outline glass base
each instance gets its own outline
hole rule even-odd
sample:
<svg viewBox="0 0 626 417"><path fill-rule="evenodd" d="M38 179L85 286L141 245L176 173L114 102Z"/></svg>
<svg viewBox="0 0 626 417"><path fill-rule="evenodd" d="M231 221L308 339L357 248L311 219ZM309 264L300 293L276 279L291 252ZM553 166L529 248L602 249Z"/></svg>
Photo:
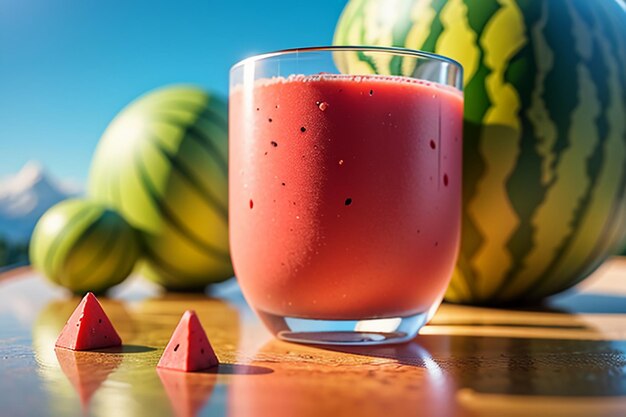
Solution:
<svg viewBox="0 0 626 417"><path fill-rule="evenodd" d="M406 317L359 320L322 320L295 318L275 315L257 311L259 316L272 333L278 338L285 341L308 344L331 345L348 345L357 346L390 344L406 342L414 338L417 334L420 328L424 326L430 317L429 311L415 315Z"/></svg>

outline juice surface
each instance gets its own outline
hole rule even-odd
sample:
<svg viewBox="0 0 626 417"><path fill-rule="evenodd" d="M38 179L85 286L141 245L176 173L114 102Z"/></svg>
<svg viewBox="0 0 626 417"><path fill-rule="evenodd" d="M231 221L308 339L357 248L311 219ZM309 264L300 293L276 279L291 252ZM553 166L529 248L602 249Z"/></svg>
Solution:
<svg viewBox="0 0 626 417"><path fill-rule="evenodd" d="M234 87L230 99L230 243L235 272L245 296L254 308L266 313L293 317L342 320L405 316L425 312L443 296L454 266L460 235L462 133L463 100L460 92L439 85L401 77L330 75L315 75L257 80L252 88Z"/></svg>

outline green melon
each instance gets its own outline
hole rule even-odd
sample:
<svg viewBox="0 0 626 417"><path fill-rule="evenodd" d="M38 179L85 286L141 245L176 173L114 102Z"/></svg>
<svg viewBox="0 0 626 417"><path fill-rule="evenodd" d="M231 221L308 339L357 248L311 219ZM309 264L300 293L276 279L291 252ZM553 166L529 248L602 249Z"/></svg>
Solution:
<svg viewBox="0 0 626 417"><path fill-rule="evenodd" d="M144 275L171 290L201 290L208 284L223 281L233 275L229 252L228 232L227 135L227 103L223 100L196 87L177 86L160 89L145 95L123 109L107 128L96 150L90 174L88 191L91 197L114 207L140 232L144 249L145 263Z"/></svg>
<svg viewBox="0 0 626 417"><path fill-rule="evenodd" d="M61 202L49 209L38 222L33 232L30 245L30 259L33 266L53 282L65 287L78 295L88 292L100 293L122 282L132 271L139 256L139 239L132 227L117 213L98 203L79 199L72 199Z"/></svg>
<svg viewBox="0 0 626 417"><path fill-rule="evenodd" d="M529 302L562 291L578 283L621 246L624 239L626 215L626 14L623 4L610 0L400 0L393 1L351 0L338 21L334 44L394 46L425 50L452 57L464 66L465 99L463 233L458 264L446 297L449 301L479 303ZM413 69L400 58L382 62L375 57L357 53L338 64L342 70L411 76Z"/></svg>

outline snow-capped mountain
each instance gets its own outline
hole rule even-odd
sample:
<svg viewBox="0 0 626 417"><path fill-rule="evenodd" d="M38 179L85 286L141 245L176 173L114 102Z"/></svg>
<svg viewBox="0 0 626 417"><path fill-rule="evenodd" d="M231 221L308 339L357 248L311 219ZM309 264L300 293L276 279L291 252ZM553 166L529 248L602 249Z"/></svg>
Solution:
<svg viewBox="0 0 626 417"><path fill-rule="evenodd" d="M0 238L9 242L22 243L27 242L37 221L46 210L53 205L71 196L78 194L78 188L62 184L50 177L39 163L30 161L18 173L0 181Z"/></svg>

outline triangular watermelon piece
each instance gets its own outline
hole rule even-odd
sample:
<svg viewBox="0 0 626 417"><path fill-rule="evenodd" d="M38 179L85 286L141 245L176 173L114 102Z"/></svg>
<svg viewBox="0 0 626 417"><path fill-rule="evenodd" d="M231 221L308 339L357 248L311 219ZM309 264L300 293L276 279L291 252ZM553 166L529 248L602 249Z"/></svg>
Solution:
<svg viewBox="0 0 626 417"><path fill-rule="evenodd" d="M57 340L55 346L75 350L89 350L109 347L120 346L122 343L121 339L93 293L89 292L85 296L72 314L62 330Z"/></svg>
<svg viewBox="0 0 626 417"><path fill-rule="evenodd" d="M213 391L217 378L217 374L212 375L184 372L161 368L157 372L172 406L174 413L177 417L195 417L209 400Z"/></svg>
<svg viewBox="0 0 626 417"><path fill-rule="evenodd" d="M193 310L187 310L183 315L174 332L157 366L163 368L178 370L187 372L191 372L210 368L218 365L219 362L209 342L205 332L196 314Z"/></svg>

